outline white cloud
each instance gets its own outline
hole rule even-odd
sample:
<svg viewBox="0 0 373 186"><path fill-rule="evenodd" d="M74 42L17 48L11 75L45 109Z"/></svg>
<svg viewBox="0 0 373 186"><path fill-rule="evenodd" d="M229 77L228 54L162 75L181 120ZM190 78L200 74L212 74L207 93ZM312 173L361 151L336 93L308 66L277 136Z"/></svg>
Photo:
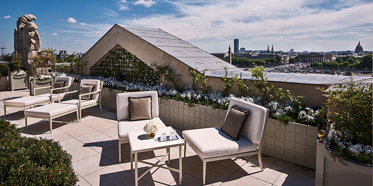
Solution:
<svg viewBox="0 0 373 186"><path fill-rule="evenodd" d="M69 17L67 20L67 22L72 23L77 23L77 21L73 18Z"/></svg>
<svg viewBox="0 0 373 186"><path fill-rule="evenodd" d="M38 33L44 35L47 33L43 32L42 33Z"/></svg>
<svg viewBox="0 0 373 186"><path fill-rule="evenodd" d="M117 2L123 3L127 3L127 1L125 0L121 0Z"/></svg>
<svg viewBox="0 0 373 186"><path fill-rule="evenodd" d="M119 8L120 12L122 10L128 10L130 8L128 6L120 5L119 4Z"/></svg>
<svg viewBox="0 0 373 186"><path fill-rule="evenodd" d="M155 4L157 3L152 0L147 0L149 1L145 0L139 0L135 2L134 5L144 5L146 7L150 7Z"/></svg>
<svg viewBox="0 0 373 186"><path fill-rule="evenodd" d="M55 33L50 34L56 36L59 34Z"/></svg>
<svg viewBox="0 0 373 186"><path fill-rule="evenodd" d="M372 4L360 4L342 9L328 10L320 8L320 1L314 2L303 0L296 1L290 0L282 0L284 1L273 0L261 1L245 0L239 1L204 1L199 3L187 1L179 1L172 3L178 12L177 14L155 15L144 16L130 20L126 20L122 23L129 25L160 28L177 36L183 39L194 41L208 39L212 40L223 37L232 42L234 38L248 38L274 36L279 38L283 35L296 35L299 37L313 38L338 37L339 33L347 29L368 24L372 22L371 18L372 12ZM219 51L226 50L226 46L219 45ZM204 49L210 52L215 52L215 49L212 50ZM271 41L262 41L266 43L271 43ZM325 32L329 32L324 37ZM217 46L210 45L212 48Z"/></svg>
<svg viewBox="0 0 373 186"><path fill-rule="evenodd" d="M86 25L88 25L86 23L82 22L78 24L85 26Z"/></svg>
<svg viewBox="0 0 373 186"><path fill-rule="evenodd" d="M5 16L4 15L4 19L7 19L12 17L9 15Z"/></svg>

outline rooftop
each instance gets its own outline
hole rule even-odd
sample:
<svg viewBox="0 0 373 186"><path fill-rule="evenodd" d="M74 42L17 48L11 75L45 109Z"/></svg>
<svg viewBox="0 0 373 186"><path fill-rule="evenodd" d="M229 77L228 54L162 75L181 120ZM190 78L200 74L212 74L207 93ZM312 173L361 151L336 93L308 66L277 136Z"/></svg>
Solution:
<svg viewBox="0 0 373 186"><path fill-rule="evenodd" d="M25 122L23 113L23 109L15 108L11 107L7 108L7 118L4 117L3 109L0 109L1 114L0 118L9 120L13 124L21 129L21 135L26 137L37 138L41 137L54 140L59 142L63 149L72 155L72 165L79 177L79 181L77 185L134 185L134 171L130 171L129 148L128 144L122 145L122 163L118 163L118 133L116 116L116 112L109 108L103 107L103 112L101 113L98 106L83 110L82 122L76 123L76 115L73 113L53 120L53 134L49 132L49 121L29 117L27 130L25 127ZM304 167L268 156L262 155L264 171L261 173L258 163L257 156L252 156L243 158L231 159L221 161L211 162L207 164L207 185L315 185L315 170ZM202 161L188 145L187 147L187 155L183 160L183 185L202 185ZM164 169L154 168L141 179L139 185L176 185L178 178L178 174ZM28 89L19 91L6 91L0 92L0 106L3 107L3 101L9 99L29 95ZM165 153L165 149L139 154L140 159L153 163L159 160ZM171 162L169 166L174 168L178 168L178 148L171 148ZM140 173L147 170L147 165L139 163L139 167ZM176 129L181 136L181 129Z"/></svg>

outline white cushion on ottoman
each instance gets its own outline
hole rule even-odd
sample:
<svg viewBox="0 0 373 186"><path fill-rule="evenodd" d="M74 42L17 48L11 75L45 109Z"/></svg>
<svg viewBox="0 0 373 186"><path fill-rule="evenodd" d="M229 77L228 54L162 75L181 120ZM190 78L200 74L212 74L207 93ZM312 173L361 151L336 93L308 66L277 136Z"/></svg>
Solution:
<svg viewBox="0 0 373 186"><path fill-rule="evenodd" d="M42 102L47 102L51 98L42 96L43 97L35 96L25 96L27 97L23 97L10 100L7 100L3 102L4 104L4 106L17 107L24 107L30 105L36 104Z"/></svg>
<svg viewBox="0 0 373 186"><path fill-rule="evenodd" d="M185 141L187 141L189 145L196 147L194 149L197 154L204 158L218 157L233 154L243 153L257 150L257 145L248 140L244 137L241 136L237 141L234 140L226 134L224 132L220 131L220 127L216 128L207 128L191 130L187 130L182 132Z"/></svg>
<svg viewBox="0 0 373 186"><path fill-rule="evenodd" d="M52 103L52 104L45 105L40 107L33 108L28 110L25 110L24 113L25 117L32 117L49 118L53 117L57 115L65 113L70 111L77 110L77 106L76 105L60 104L56 103Z"/></svg>

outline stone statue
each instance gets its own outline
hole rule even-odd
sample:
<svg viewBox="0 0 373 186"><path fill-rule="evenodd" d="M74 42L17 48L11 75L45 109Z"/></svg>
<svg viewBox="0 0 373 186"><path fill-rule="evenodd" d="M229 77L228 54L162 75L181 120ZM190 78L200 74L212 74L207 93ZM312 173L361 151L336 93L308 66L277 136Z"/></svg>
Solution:
<svg viewBox="0 0 373 186"><path fill-rule="evenodd" d="M37 55L37 54L40 50L41 43L41 39L39 33L37 32L38 28L34 22L31 21L36 20L35 16L30 14L26 14L26 15L19 17L17 21L17 27L14 28L14 48L15 54L20 54L23 58L23 63L26 69L31 75L34 74L32 66L30 63L32 60L31 58Z"/></svg>

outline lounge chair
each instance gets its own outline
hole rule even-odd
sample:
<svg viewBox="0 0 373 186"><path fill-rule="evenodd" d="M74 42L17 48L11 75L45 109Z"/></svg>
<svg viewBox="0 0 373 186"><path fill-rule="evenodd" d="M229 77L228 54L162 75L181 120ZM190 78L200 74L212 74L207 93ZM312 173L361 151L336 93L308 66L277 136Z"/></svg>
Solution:
<svg viewBox="0 0 373 186"><path fill-rule="evenodd" d="M151 121L155 122L161 127L166 127L159 117L158 93L155 91L140 91L142 92L121 93L117 94L116 99L117 110L118 130L118 138L119 158L119 162L121 162L121 145L125 143L129 143L128 132L132 131L136 131L143 130L145 124ZM139 98L148 97L151 96L151 119L140 120L130 121L129 98ZM130 151L131 165L132 170L132 154Z"/></svg>
<svg viewBox="0 0 373 186"><path fill-rule="evenodd" d="M261 170L263 171L261 153L262 145L262 138L269 112L268 109L258 105L234 98L231 97L227 115L223 127L213 128L207 128L192 130L187 130L182 132L185 141L184 156L186 152L186 143L188 143L192 149L196 152L203 162L203 184L205 184L206 172L206 162L217 161L237 157L241 157L255 155L257 154ZM237 117L233 114L230 115L230 112L243 113L248 110L249 114L245 119L241 120L243 124L242 129L235 133L238 138L236 140L226 133L227 131L223 132L222 130L225 126L229 121L236 121ZM231 110L234 105L235 107L234 111Z"/></svg>
<svg viewBox="0 0 373 186"><path fill-rule="evenodd" d="M82 117L81 110L87 108L92 107L98 105L100 106L100 110L102 113L101 100L101 95L100 95L103 85L103 81L92 79L82 79L80 85L80 90L70 91L71 92L61 93L62 94L70 94L74 93L79 92L79 94L78 99L72 99L65 101L60 102L58 103L65 104L76 105L78 109L79 113L79 119L80 121ZM87 92L82 93L82 87L87 86L92 86L91 90Z"/></svg>
<svg viewBox="0 0 373 186"><path fill-rule="evenodd" d="M63 99L65 95L65 93L69 91L73 84L74 78L67 76L63 77L59 76L55 78L55 83L51 86L33 88L35 89L34 91L38 89L49 89L50 93L43 94L35 96L27 96L19 98L3 101L4 107L4 114L6 117L6 108L9 107L17 107L22 108L26 111L26 108L30 108L35 106L40 105L51 103L55 101ZM62 85L58 83L56 83L57 81L62 81L64 82L62 87L58 87L56 86L57 84ZM60 93L56 93L56 91L61 91Z"/></svg>

